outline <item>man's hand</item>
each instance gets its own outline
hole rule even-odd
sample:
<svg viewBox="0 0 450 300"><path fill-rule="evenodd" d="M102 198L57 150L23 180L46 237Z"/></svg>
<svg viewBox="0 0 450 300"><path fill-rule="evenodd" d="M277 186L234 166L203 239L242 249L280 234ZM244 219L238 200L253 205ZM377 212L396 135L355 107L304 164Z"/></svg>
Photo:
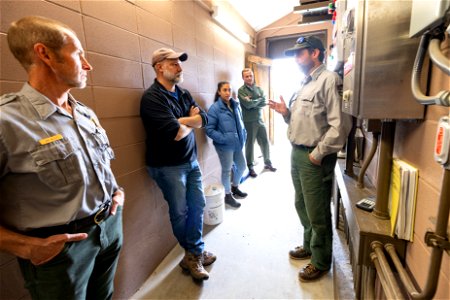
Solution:
<svg viewBox="0 0 450 300"><path fill-rule="evenodd" d="M316 160L311 154L309 154L309 158L312 164L320 166L321 165L321 161Z"/></svg>
<svg viewBox="0 0 450 300"><path fill-rule="evenodd" d="M121 189L119 189L115 191L113 195L111 207L110 212L111 215L115 215L117 211L118 206L123 206L125 199L125 192Z"/></svg>
<svg viewBox="0 0 450 300"><path fill-rule="evenodd" d="M272 100L269 100L269 107L279 113L284 116L288 115L288 110L285 102L283 97L281 95L280 98L280 102L276 102Z"/></svg>
<svg viewBox="0 0 450 300"><path fill-rule="evenodd" d="M29 257L22 257L28 259L35 265L40 265L44 264L49 261L55 257L63 250L65 243L70 242L74 242L83 240L88 237L88 233L78 233L74 234L62 234L54 235L44 239L38 238L32 238L29 247Z"/></svg>
<svg viewBox="0 0 450 300"><path fill-rule="evenodd" d="M193 106L190 108L189 115L191 117L197 115L201 112L200 111L199 107Z"/></svg>

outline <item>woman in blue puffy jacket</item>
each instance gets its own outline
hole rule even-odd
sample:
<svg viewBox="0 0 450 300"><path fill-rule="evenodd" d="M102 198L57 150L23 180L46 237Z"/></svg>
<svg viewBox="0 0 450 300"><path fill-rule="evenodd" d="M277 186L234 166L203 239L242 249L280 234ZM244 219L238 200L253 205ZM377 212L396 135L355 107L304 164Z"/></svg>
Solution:
<svg viewBox="0 0 450 300"><path fill-rule="evenodd" d="M243 174L246 168L246 163L243 150L247 134L242 119L242 114L239 102L231 98L231 87L229 82L225 81L220 81L217 90L215 97L215 103L209 108L208 115L208 123L206 126L206 135L212 139L222 167L221 178L225 191L225 203L237 209L241 205L233 196L244 198L248 195L241 191L238 187ZM232 173L232 183L231 184L231 171Z"/></svg>

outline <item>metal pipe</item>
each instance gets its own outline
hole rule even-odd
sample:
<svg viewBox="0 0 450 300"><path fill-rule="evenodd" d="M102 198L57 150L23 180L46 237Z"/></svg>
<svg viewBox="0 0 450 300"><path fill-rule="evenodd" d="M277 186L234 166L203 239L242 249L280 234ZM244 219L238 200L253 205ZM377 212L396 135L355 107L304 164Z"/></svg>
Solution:
<svg viewBox="0 0 450 300"><path fill-rule="evenodd" d="M411 280L408 274L404 268L396 252L395 247L391 244L389 243L384 245L384 247L390 256L393 262L395 267L399 274L401 281L410 295L414 295L419 293L418 292Z"/></svg>
<svg viewBox="0 0 450 300"><path fill-rule="evenodd" d="M371 251L370 256L370 257L377 271L378 277L382 286L387 299L396 299L393 291L391 286L389 284L383 271L380 263L379 258L376 253L372 252Z"/></svg>
<svg viewBox="0 0 450 300"><path fill-rule="evenodd" d="M438 39L432 39L429 44L428 51L430 58L437 67L442 70L445 74L450 75L450 68L448 59L442 52L440 48L440 42L442 42Z"/></svg>
<svg viewBox="0 0 450 300"><path fill-rule="evenodd" d="M384 254L383 249L383 244L378 241L374 241L371 243L371 247L374 251L378 259L381 269L381 271L385 277L387 283L389 287L392 291L394 297L387 296L388 299L399 299L403 298L399 287L391 268Z"/></svg>
<svg viewBox="0 0 450 300"><path fill-rule="evenodd" d="M379 136L379 132L372 132L373 139L372 140L372 145L369 153L368 156L365 161L364 161L359 174L357 186L360 188L364 188L364 179L365 173L373 158L375 154L378 147Z"/></svg>
<svg viewBox="0 0 450 300"><path fill-rule="evenodd" d="M388 205L389 191L389 185L391 173L392 165L392 158L394 141L395 131L395 121L388 121L384 120L386 121L382 121L381 138L378 171L377 183L376 190L376 201L375 206L373 211L373 215L381 219L389 219Z"/></svg>
<svg viewBox="0 0 450 300"><path fill-rule="evenodd" d="M423 35L420 41L414 64L411 80L411 87L413 95L417 101L421 104L426 105L431 105L436 104L446 106L450 106L450 91L444 90L440 91L437 95L433 96L428 96L424 95L420 88L420 82L422 71L424 59L430 41L431 35L428 33ZM435 42L433 42L433 46L432 51L435 52ZM440 60L438 57L438 67Z"/></svg>
<svg viewBox="0 0 450 300"><path fill-rule="evenodd" d="M352 116L352 127L347 139L346 154L346 160L344 173L349 176L351 177L355 177L353 166L355 155L355 150L356 146L355 142L356 122L356 118Z"/></svg>

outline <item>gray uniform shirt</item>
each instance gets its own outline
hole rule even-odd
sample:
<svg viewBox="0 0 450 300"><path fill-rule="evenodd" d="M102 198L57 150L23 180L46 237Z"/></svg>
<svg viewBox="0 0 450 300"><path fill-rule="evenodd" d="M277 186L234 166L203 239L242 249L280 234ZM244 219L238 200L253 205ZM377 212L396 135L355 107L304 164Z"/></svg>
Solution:
<svg viewBox="0 0 450 300"><path fill-rule="evenodd" d="M288 138L292 144L312 147L316 147L311 153L314 159L321 161L324 156L341 150L351 129L351 116L346 114L341 111L341 98L337 87L343 84L337 73L326 70L325 65L321 65L311 74L309 80L306 80L300 89L291 99L289 106L289 113L285 120L288 124Z"/></svg>
<svg viewBox="0 0 450 300"><path fill-rule="evenodd" d="M68 97L73 109L73 117L26 83L20 92L1 96L0 101L0 222L3 226L22 231L36 228L59 225L93 214L101 203L110 199L118 186L110 167L110 161L114 155L105 132L100 126L94 112L70 96Z"/></svg>

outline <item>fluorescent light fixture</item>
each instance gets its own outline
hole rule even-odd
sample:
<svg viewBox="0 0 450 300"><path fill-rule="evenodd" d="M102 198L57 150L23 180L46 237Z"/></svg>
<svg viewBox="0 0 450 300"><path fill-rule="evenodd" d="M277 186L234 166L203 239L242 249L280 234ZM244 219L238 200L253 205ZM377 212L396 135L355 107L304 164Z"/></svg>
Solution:
<svg viewBox="0 0 450 300"><path fill-rule="evenodd" d="M219 7L218 6L214 6L213 10L212 17L218 24L239 40L244 43L245 43L249 44L251 40L250 35L240 28L239 28L231 17L223 12L223 9L219 9Z"/></svg>
<svg viewBox="0 0 450 300"><path fill-rule="evenodd" d="M300 5L294 7L294 13L317 12L323 10L328 10L328 6L331 2L327 0L322 0L318 2L310 1L301 1Z"/></svg>

